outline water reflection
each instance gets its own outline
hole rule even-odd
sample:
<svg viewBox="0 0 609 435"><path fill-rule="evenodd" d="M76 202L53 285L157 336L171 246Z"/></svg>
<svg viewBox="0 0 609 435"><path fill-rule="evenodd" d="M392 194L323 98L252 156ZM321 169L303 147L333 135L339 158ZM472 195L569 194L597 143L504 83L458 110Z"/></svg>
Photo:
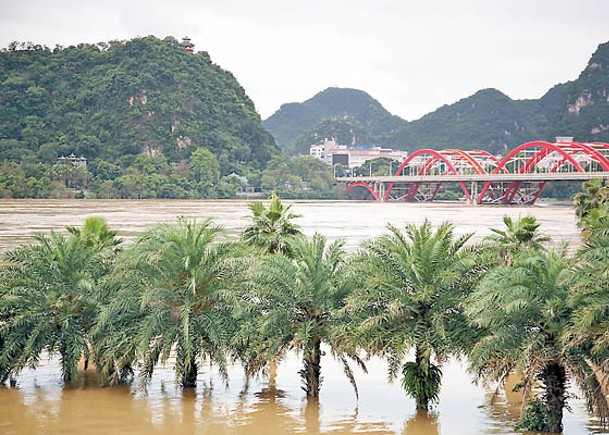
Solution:
<svg viewBox="0 0 609 435"><path fill-rule="evenodd" d="M405 423L403 431L403 435L440 435L440 426L438 420L438 414L434 412L428 412L420 410L416 410L418 411L410 418Z"/></svg>
<svg viewBox="0 0 609 435"><path fill-rule="evenodd" d="M281 433L293 433L297 431L298 427L298 421L290 408L286 405L285 400L286 395L284 391L273 387L268 387L254 393L254 401L251 397L244 396L235 410L234 415L236 433L268 434Z"/></svg>
<svg viewBox="0 0 609 435"><path fill-rule="evenodd" d="M495 392L472 386L466 376L457 377L455 373L463 373L461 365L449 360L444 368L447 378L441 398L441 406L429 413L414 411L414 402L404 398L400 386L375 382L385 377L386 369L378 360L369 364L371 379L360 379L362 399L350 401L353 395L350 384L332 384L340 376L331 376L319 400L306 400L300 388L300 380L295 370L299 367L298 357L292 357L279 367L277 382L273 384L264 379L255 380L247 392L243 392L243 379L239 367L231 368L231 385L226 387L219 374L212 369L199 374L198 388L190 390L177 389L171 367L162 367L156 371L146 396L133 387L98 388L94 370L82 374L80 386L69 388L62 387L59 363L52 360L35 372L27 371L20 377L18 388L0 388L0 434L38 433L139 434L158 433L175 435L196 433L223 434L355 434L360 433L377 434L430 435L511 434L519 414L521 394L512 391L518 379L510 376L504 387ZM566 434L608 433L593 419L588 417L581 402L574 402L573 413L565 416ZM339 375L340 366L326 360L327 375ZM381 395L373 393L377 387Z"/></svg>
<svg viewBox="0 0 609 435"><path fill-rule="evenodd" d="M520 381L519 377L513 374L506 377L505 381L494 389L489 389L486 394L484 404L480 407L488 416L488 433L505 433L505 427L515 427L519 421L522 404L523 393L515 389Z"/></svg>

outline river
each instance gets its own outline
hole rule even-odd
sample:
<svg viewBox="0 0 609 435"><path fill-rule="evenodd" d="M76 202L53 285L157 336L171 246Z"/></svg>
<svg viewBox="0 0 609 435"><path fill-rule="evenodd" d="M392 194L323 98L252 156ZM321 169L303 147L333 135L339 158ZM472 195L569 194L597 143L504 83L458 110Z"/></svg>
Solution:
<svg viewBox="0 0 609 435"><path fill-rule="evenodd" d="M109 433L132 434L290 434L294 433L443 435L510 434L518 416L519 398L509 387L504 389L473 384L465 362L452 360L443 365L443 382L440 403L429 415L417 414L413 400L406 397L398 382L389 385L384 362L373 358L368 364L369 374L355 371L360 393L358 401L340 366L328 352L322 359L323 384L319 401L307 401L300 387L298 355L291 355L279 365L275 386L265 378L256 379L247 391L243 391L243 375L239 366L231 367L229 386L225 385L213 367L201 367L196 390L183 392L176 388L171 364L156 371L147 394L128 388L97 388L94 373L84 373L79 387L63 388L57 360L44 358L37 370L26 370L19 376L16 388L0 388L0 434L104 434ZM456 234L474 232L473 241L490 234L490 228L502 228L502 216L535 215L541 224L541 230L558 244L566 240L574 248L578 241L575 216L571 208L551 205L524 208L510 207L466 207L462 204L421 204L321 201L286 201L300 217L297 222L306 234L321 233L331 239L344 238L347 250L354 251L362 240L382 234L388 222L402 227L407 223L420 223L427 219L436 224L446 220L454 222ZM66 225L80 225L86 216L104 216L127 242L154 222L173 221L178 216L200 219L210 217L234 236L247 225L247 201L0 200L0 252L30 240L33 233L60 230ZM597 420L588 414L582 399L570 398L571 411L565 414L565 433L570 435L605 433Z"/></svg>

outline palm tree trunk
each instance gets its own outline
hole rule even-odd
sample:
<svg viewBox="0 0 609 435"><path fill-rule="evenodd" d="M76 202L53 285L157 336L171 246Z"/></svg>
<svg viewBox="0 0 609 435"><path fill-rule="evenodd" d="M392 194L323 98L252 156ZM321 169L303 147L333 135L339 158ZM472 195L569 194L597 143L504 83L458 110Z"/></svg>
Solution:
<svg viewBox="0 0 609 435"><path fill-rule="evenodd" d="M308 397L319 397L320 383L321 383L320 376L321 368L320 364L321 354L321 340L317 335L313 340L310 350L305 354L304 361L304 367L301 374L305 382L305 389Z"/></svg>
<svg viewBox="0 0 609 435"><path fill-rule="evenodd" d="M555 362L548 363L540 374L540 378L543 383L545 391L545 402L548 413L548 432L561 433L563 429L562 418L563 420L563 412L566 402L566 397L565 393L566 387L566 374L563 366Z"/></svg>
<svg viewBox="0 0 609 435"><path fill-rule="evenodd" d="M277 370L277 366L278 366L276 358L273 357L270 361L269 364L269 387L273 392L276 388Z"/></svg>
<svg viewBox="0 0 609 435"><path fill-rule="evenodd" d="M425 377L425 374L429 372L430 362L429 358L423 352L418 344L415 348L415 362L417 366L420 370L421 376ZM429 408L430 403L430 399L426 393L425 388L421 388L420 393L416 398L417 409L427 411ZM427 384L424 379L420 379L421 385Z"/></svg>
<svg viewBox="0 0 609 435"><path fill-rule="evenodd" d="M196 387L197 372L198 368L194 356L190 358L190 361L182 361L183 369L181 379L181 386L184 388L192 388Z"/></svg>

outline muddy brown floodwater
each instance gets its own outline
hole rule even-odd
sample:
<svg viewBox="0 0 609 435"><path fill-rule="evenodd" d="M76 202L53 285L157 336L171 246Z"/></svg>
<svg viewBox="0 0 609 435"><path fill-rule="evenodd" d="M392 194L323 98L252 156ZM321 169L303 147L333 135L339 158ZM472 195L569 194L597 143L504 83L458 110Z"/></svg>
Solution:
<svg viewBox="0 0 609 435"><path fill-rule="evenodd" d="M171 362L157 370L146 395L133 388L97 388L94 373L83 373L80 386L69 388L62 387L59 365L54 358L43 358L38 370L26 370L19 376L16 388L0 388L0 434L288 434L296 433L446 435L511 434L518 415L519 397L509 386L505 389L475 385L464 361L449 360L443 367L443 382L440 403L430 414L416 413L414 402L406 397L398 383L388 384L385 363L375 358L368 363L369 373L355 372L361 396L358 401L339 364L327 353L322 359L323 382L319 401L307 401L300 387L298 356L291 354L279 367L275 385L270 385L267 378L256 379L244 392L242 369L237 366L231 367L229 386L225 385L213 367L201 367L196 390L183 392L176 387ZM568 240L573 248L579 242L572 208L548 205L525 208L480 207L470 208L460 204L412 204L323 201L293 201L293 211L301 215L297 222L309 236L318 230L331 239L344 238L347 250L355 250L362 240L382 234L388 222L402 227L409 222L421 223L426 218L437 224L447 219L454 223L458 234L475 232L474 241L489 234L492 227L502 227L502 216L535 215L542 224L541 230L557 243ZM60 230L66 225L80 225L86 216L104 216L127 242L154 222L173 221L178 216L201 219L209 216L235 236L247 223L247 202L242 201L0 200L0 252L30 240L33 233ZM565 415L565 435L605 433L597 420L587 413L582 399L571 398L571 412Z"/></svg>

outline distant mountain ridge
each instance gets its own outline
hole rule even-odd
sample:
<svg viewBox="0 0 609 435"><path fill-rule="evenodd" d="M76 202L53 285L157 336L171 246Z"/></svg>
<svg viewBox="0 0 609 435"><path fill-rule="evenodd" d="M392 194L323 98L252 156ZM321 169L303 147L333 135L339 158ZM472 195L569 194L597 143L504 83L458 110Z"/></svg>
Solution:
<svg viewBox="0 0 609 435"><path fill-rule="evenodd" d="M367 142L368 138L381 138L394 134L405 125L406 121L389 113L379 102L363 91L354 89L331 87L317 94L310 99L302 103L286 103L274 115L263 121L263 125L275 138L276 143L281 149L291 151L300 151L297 143L299 139L325 135L333 133L345 143L362 143Z"/></svg>
<svg viewBox="0 0 609 435"><path fill-rule="evenodd" d="M372 143L411 151L423 148L444 148L483 149L497 153L534 139L551 140L557 135L573 136L580 141L609 141L609 42L599 45L586 67L576 80L554 86L540 99L514 100L496 89L483 89L452 104L445 105L417 120L409 122L391 114L377 101L363 91L352 89L331 88L324 90L305 102L284 104L277 112L263 122L264 127L274 136L279 147L289 153L307 153L309 144L332 135L344 144Z"/></svg>

